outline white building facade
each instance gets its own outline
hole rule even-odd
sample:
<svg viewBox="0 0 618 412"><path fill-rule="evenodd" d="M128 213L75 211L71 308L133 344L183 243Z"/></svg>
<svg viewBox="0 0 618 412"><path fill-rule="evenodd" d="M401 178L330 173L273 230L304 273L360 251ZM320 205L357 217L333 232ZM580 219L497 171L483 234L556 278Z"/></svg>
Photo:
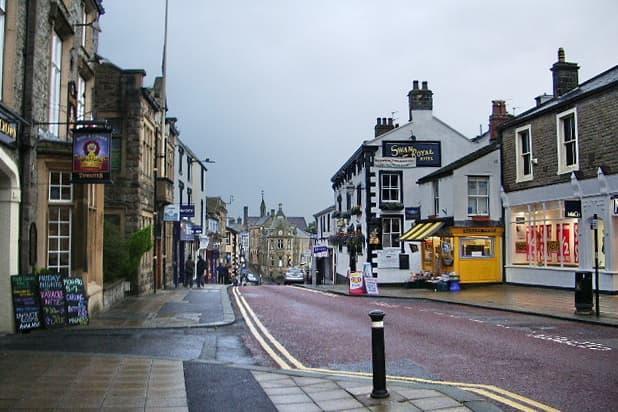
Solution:
<svg viewBox="0 0 618 412"><path fill-rule="evenodd" d="M392 119L379 119L375 127L375 139L364 142L331 179L334 194L337 224L337 231L333 237L336 248L336 273L345 277L348 271L360 271L364 262L370 262L379 283L401 283L407 281L410 275L410 251L405 249L399 238L421 215L421 195L416 180L478 148L480 144L467 138L433 115L433 94L424 81L419 89L418 81L414 81L413 88L409 93L409 122L401 127L393 124ZM440 210L440 215L448 216L449 209Z"/></svg>

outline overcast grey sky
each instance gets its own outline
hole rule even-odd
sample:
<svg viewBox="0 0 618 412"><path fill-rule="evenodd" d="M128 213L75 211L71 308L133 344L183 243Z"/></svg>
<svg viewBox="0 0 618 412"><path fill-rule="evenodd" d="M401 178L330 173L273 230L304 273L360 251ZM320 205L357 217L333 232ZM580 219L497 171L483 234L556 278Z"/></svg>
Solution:
<svg viewBox="0 0 618 412"><path fill-rule="evenodd" d="M232 194L231 215L241 216L243 205L249 205L250 215L258 215L261 189L270 209L283 202L285 214L308 217L333 203L330 178L364 140L372 139L376 117L390 117L392 111L400 124L407 123L407 94L414 80L426 80L434 93L434 115L469 137L477 136L480 123L486 131L492 99L506 99L509 111L519 113L532 106L534 96L551 91L550 67L556 60L558 47L565 48L567 60L580 63L580 82L618 64L618 1L509 1L295 0L169 0L168 55L168 116L177 116L182 138L197 154L217 160L208 167L209 195L219 195L228 200ZM106 13L102 18L99 53L124 69L145 68L148 86L161 71L164 13L165 0L103 0Z"/></svg>

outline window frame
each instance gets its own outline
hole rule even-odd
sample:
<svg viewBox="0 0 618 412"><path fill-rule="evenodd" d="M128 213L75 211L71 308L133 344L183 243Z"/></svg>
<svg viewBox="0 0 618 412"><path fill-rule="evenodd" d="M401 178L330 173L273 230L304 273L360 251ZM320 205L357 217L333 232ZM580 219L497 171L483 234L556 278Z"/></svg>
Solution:
<svg viewBox="0 0 618 412"><path fill-rule="evenodd" d="M579 143L578 132L577 109L573 108L568 110L561 112L556 115L556 129L557 147L558 169L557 174L559 175L579 170ZM573 165L566 165L566 144L564 140L564 119L571 117L573 118L573 125L574 137L573 142L574 146L575 162Z"/></svg>
<svg viewBox="0 0 618 412"><path fill-rule="evenodd" d="M0 101L3 100L4 72L3 68L4 66L5 36L6 16L6 0L0 0Z"/></svg>
<svg viewBox="0 0 618 412"><path fill-rule="evenodd" d="M403 223L403 219L401 215L387 215L381 217L382 237L382 244L383 248L401 248L401 242L400 238L402 234ZM398 221L399 231L397 232L392 231L392 221ZM391 221L390 226L390 231L387 232L385 229L384 224L386 220ZM397 241L393 241L393 235L398 233ZM389 236L389 242L386 242L386 237ZM395 247L394 243L398 244Z"/></svg>
<svg viewBox="0 0 618 412"><path fill-rule="evenodd" d="M516 158L516 183L529 181L533 180L534 171L533 170L533 152L532 139L531 126L530 124L520 127L515 130ZM526 132L528 137L529 153L528 151L530 172L529 174L524 174L525 168L523 157L524 155L521 140L521 136L523 132Z"/></svg>
<svg viewBox="0 0 618 412"><path fill-rule="evenodd" d="M47 239L46 262L46 267L49 269L54 269L59 273L70 275L71 271L72 249L71 251L72 233L72 208L66 205L58 204L53 204L48 208L47 225ZM59 225L57 234L52 236L49 229L51 224ZM61 225L64 225L68 223L68 235L62 235L60 229ZM68 249L61 249L61 239L68 239ZM53 250L50 249L50 244L52 239L57 240L58 244L57 248ZM68 213L68 220L61 220L61 211L65 209ZM60 255L67 255L67 265L61 265ZM57 262L54 266L50 264L50 258L54 253L57 258ZM52 211L57 211L57 217L52 216ZM62 268L66 268L66 272L61 271Z"/></svg>
<svg viewBox="0 0 618 412"><path fill-rule="evenodd" d="M380 171L379 175L380 193L380 203L403 203L403 175L402 171ZM389 199L385 199L385 190L390 191L397 190L397 199L392 199L389 194ZM397 186L393 186L391 180L393 176L397 176ZM386 176L390 176L390 178L387 187L384 183L384 179Z"/></svg>
<svg viewBox="0 0 618 412"><path fill-rule="evenodd" d="M440 206L439 185L439 180L436 180L432 181L432 192L433 206L434 216L439 216L440 210Z"/></svg>
<svg viewBox="0 0 618 412"><path fill-rule="evenodd" d="M62 39L55 30L52 30L51 37L50 63L49 76L50 81L49 85L48 112L49 132L58 139L59 137L60 129L59 125L60 119L60 110L62 91L62 63L63 43Z"/></svg>
<svg viewBox="0 0 618 412"><path fill-rule="evenodd" d="M467 212L467 216L490 216L490 185L491 181L490 176L486 175L467 175L467 197L468 203ZM472 180L481 181L485 181L487 185L487 192L485 195L477 194L470 194L470 184ZM478 203L479 199L486 199L487 208L487 213L478 213ZM476 213L470 213L469 206L471 198L474 198L476 201Z"/></svg>
<svg viewBox="0 0 618 412"><path fill-rule="evenodd" d="M68 204L72 203L73 199L73 185L71 182L71 172L65 171L50 170L48 174L48 204ZM56 186L59 190L59 198L52 198L52 188ZM59 174L58 184L52 184L52 174ZM63 189L67 188L69 189L69 198L63 198ZM63 184L66 182L68 184Z"/></svg>
<svg viewBox="0 0 618 412"><path fill-rule="evenodd" d="M460 246L459 257L462 259L494 259L496 251L495 250L495 237L483 236L469 236L460 238ZM489 240L490 244L490 255L484 256L477 256L465 255L464 252L465 242L468 240L480 240L478 239Z"/></svg>

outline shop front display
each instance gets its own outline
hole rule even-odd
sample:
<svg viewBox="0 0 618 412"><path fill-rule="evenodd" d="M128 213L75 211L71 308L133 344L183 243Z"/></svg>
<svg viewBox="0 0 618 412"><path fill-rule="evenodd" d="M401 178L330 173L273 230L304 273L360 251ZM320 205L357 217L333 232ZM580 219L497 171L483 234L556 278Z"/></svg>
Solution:
<svg viewBox="0 0 618 412"><path fill-rule="evenodd" d="M449 222L439 221L429 221L420 223L402 236L402 240L421 242L422 273L412 274L413 280L422 280L430 283L438 278L448 276L456 279L458 283L490 283L502 281L502 238L503 228L498 226L448 226Z"/></svg>

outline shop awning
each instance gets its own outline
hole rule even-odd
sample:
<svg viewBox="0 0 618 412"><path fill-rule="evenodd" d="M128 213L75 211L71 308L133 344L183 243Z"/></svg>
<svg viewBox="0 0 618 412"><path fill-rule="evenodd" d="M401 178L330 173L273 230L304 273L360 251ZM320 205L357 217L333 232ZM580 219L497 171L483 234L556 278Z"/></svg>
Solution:
<svg viewBox="0 0 618 412"><path fill-rule="evenodd" d="M420 223L416 225L409 230L400 237L400 240L405 241L419 241L424 239L427 237L432 235L445 225L445 222L441 221L440 222L436 222Z"/></svg>

